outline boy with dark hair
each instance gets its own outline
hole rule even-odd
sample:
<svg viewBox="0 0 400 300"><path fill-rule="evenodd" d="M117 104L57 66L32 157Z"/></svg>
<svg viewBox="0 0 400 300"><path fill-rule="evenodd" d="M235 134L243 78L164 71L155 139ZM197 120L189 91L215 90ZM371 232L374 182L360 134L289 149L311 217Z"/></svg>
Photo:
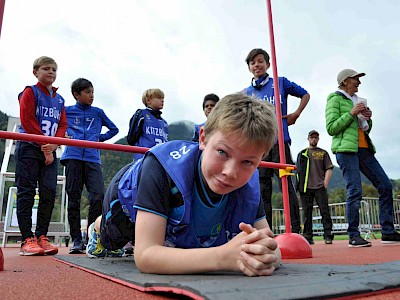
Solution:
<svg viewBox="0 0 400 300"><path fill-rule="evenodd" d="M59 145L53 144L39 144L31 142L17 141L15 151L15 181L17 188L17 216L19 227L22 237L22 242L19 255L52 255L58 253L58 248L50 244L47 235L56 196L57 178L57 160L55 151ZM33 66L33 74L38 80L38 84L31 86L27 86L19 96L21 126L19 132L24 133L49 136L64 137L66 132L67 124L63 97L57 93L57 88L52 86L57 76L57 65L53 58L42 56L35 60ZM39 202L35 234L32 233L32 211L37 185L39 189Z"/></svg>
<svg viewBox="0 0 400 300"><path fill-rule="evenodd" d="M216 94L210 93L212 94L207 94L204 98L202 105L203 110L206 117L207 119L208 117L208 116L219 100L219 98ZM194 133L192 139L192 141L197 142L199 141L199 135L200 129L204 127L205 126L205 122L204 122L200 124L196 124L194 127Z"/></svg>
<svg viewBox="0 0 400 300"><path fill-rule="evenodd" d="M281 102L282 120L286 162L288 164L294 164L290 149L291 139L289 133L288 126L293 125L307 104L310 98L309 94L305 89L284 77L279 77L279 86ZM276 101L274 94L274 85L273 78L270 78L267 71L270 66L269 57L268 53L264 49L257 48L250 51L245 60L249 70L253 75L251 86L241 91L247 95L251 95L275 105ZM268 222L272 229L272 177L276 174L279 185L282 189L282 183L277 169L270 169L260 168L260 179L261 193L264 203ZM299 233L301 229L300 224L300 216L298 200L291 178L289 176L288 181L288 187L292 233ZM279 148L278 143L276 143L269 153L263 161L280 163ZM290 95L301 99L298 107L294 113L287 114L287 102L289 94Z"/></svg>
<svg viewBox="0 0 400 300"><path fill-rule="evenodd" d="M157 88L153 89L149 89L144 92L142 97L142 101L146 108L147 109L138 109L130 120L129 127L129 131L127 137L127 141L129 145L150 148L156 145L168 141L168 124L161 116L164 103L164 92ZM135 161L143 156L143 154L135 153L133 157Z"/></svg>
<svg viewBox="0 0 400 300"><path fill-rule="evenodd" d="M262 201L260 197L257 167L263 157L275 143L277 132L276 118L272 106L257 99L238 93L222 98L209 116L205 128L201 129L199 143L183 141L173 141L151 148L142 159L125 167L115 176L106 193L102 215L90 226L87 256L105 256L108 251L120 248L129 240L135 240L135 262L140 272L163 274L179 274L200 273L214 271L237 271L249 276L271 275L280 262L280 251L266 220Z"/></svg>
<svg viewBox="0 0 400 300"><path fill-rule="evenodd" d="M84 253L85 249L84 242L82 239L80 207L83 188L84 184L88 191L89 208L88 217L88 224L91 224L101 214L102 206L102 201L104 197L104 184L103 175L101 167L100 152L98 149L66 146L60 162L66 167L66 189L68 196L68 219L70 227L70 234L73 241L73 245L70 249L70 254L75 254ZM92 84L89 80L82 78L78 78L71 84L71 92L76 101L75 105L66 107L66 113L68 120L68 124L67 135L73 139L85 140L99 142L103 142L110 139L120 132L115 125L106 115L102 109L92 106L94 98L94 89ZM108 128L107 133L101 133L103 126Z"/></svg>

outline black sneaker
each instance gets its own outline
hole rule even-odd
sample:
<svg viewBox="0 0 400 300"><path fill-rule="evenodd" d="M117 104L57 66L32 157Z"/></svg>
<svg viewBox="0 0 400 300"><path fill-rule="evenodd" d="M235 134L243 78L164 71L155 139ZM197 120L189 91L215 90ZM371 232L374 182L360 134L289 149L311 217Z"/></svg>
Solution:
<svg viewBox="0 0 400 300"><path fill-rule="evenodd" d="M81 239L74 239L73 244L73 245L70 249L69 254L84 254L85 252L85 248L83 243Z"/></svg>
<svg viewBox="0 0 400 300"><path fill-rule="evenodd" d="M331 244L333 243L334 235L332 234L326 234L325 232L324 237L325 244Z"/></svg>
<svg viewBox="0 0 400 300"><path fill-rule="evenodd" d="M134 247L132 243L133 242L128 242L123 248L125 257L126 256L130 256L134 254Z"/></svg>
<svg viewBox="0 0 400 300"><path fill-rule="evenodd" d="M395 232L388 234L382 234L381 243L386 244L400 243L400 235L399 233L395 231Z"/></svg>
<svg viewBox="0 0 400 300"><path fill-rule="evenodd" d="M355 236L349 240L349 247L370 247L372 246L370 242L367 241L360 236Z"/></svg>

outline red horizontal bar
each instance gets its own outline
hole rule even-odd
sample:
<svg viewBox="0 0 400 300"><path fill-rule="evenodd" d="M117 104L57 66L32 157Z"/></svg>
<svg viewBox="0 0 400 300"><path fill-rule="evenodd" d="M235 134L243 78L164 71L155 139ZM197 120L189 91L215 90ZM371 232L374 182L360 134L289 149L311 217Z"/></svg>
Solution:
<svg viewBox="0 0 400 300"><path fill-rule="evenodd" d="M32 134L11 132L7 131L0 131L0 138L5 139L26 141L40 143L47 143L61 145L73 146L85 148L93 148L107 150L126 152L135 153L141 153L143 154L150 148L117 144L113 144L107 143L90 141L56 137L44 136ZM290 168L296 169L295 165L275 163L271 162L266 162L262 161L259 165L260 167L269 168L283 169Z"/></svg>

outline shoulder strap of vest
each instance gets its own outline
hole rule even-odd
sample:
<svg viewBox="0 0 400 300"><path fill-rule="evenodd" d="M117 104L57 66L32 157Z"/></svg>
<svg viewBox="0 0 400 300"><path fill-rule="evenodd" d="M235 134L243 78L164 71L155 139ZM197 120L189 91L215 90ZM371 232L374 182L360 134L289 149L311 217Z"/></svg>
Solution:
<svg viewBox="0 0 400 300"><path fill-rule="evenodd" d="M30 87L32 90L34 94L35 101L37 104L38 95L38 91L36 86L34 85L30 86L26 86L23 91L18 94L18 101L19 101L22 95L25 90L26 89Z"/></svg>
<svg viewBox="0 0 400 300"><path fill-rule="evenodd" d="M142 111L142 109L137 109L137 110L130 120L129 125L129 129L127 137L127 141L129 145L135 145L135 144L138 140L140 135L140 131L137 127L139 121L139 117Z"/></svg>
<svg viewBox="0 0 400 300"><path fill-rule="evenodd" d="M122 209L128 218L132 221L133 223L136 217L136 213L133 207L136 199L137 190L138 184L138 175L141 168L143 159L139 159L131 165L121 178L118 184L118 197L120 201Z"/></svg>

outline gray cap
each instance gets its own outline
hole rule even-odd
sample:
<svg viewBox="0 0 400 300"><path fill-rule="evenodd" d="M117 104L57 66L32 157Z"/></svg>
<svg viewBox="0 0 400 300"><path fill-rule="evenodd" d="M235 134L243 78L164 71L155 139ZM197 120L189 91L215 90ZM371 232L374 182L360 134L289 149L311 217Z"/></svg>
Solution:
<svg viewBox="0 0 400 300"><path fill-rule="evenodd" d="M367 75L364 73L360 73L354 70L350 69L345 69L340 72L339 73L337 77L337 81L340 86L341 84L345 79L355 77L361 77Z"/></svg>
<svg viewBox="0 0 400 300"><path fill-rule="evenodd" d="M314 130L312 130L308 133L308 137L309 137L314 134L315 134L319 135L318 131Z"/></svg>

